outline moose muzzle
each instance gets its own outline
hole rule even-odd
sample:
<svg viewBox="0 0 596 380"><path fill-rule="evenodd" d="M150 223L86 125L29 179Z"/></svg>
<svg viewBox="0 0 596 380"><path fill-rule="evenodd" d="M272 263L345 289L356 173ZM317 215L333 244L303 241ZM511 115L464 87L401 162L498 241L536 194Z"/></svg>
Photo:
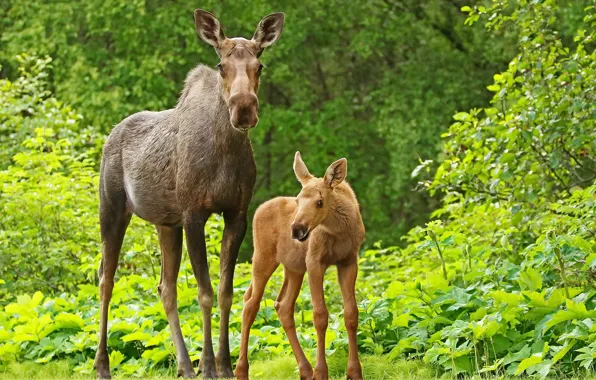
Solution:
<svg viewBox="0 0 596 380"><path fill-rule="evenodd" d="M229 100L230 121L235 128L245 131L256 126L258 122L258 98L253 93L239 93L233 95Z"/></svg>

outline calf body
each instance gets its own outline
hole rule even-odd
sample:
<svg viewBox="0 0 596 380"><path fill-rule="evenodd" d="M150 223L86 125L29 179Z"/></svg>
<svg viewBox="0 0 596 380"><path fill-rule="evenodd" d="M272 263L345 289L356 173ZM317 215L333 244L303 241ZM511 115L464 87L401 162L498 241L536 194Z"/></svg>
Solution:
<svg viewBox="0 0 596 380"><path fill-rule="evenodd" d="M248 345L250 329L255 320L267 281L280 263L284 266L284 282L274 306L294 352L302 379L328 379L328 372L325 357L325 333L328 323L328 311L324 302L323 283L325 270L332 265L337 265L339 282L344 302L344 314L349 343L349 357L347 375L349 379L362 379L362 371L358 356L356 337L358 321L358 311L355 298L355 284L358 267L358 254L365 232L356 197L350 186L343 180L347 171L346 159L338 160L330 166L324 178L316 178L310 175L298 152L295 159L294 170L303 187L298 197L280 197L269 201L260 206L256 212L253 224L254 250L253 261L253 280L244 298L245 302L243 313L240 355L236 370L237 379L248 379ZM317 361L314 372L298 342L294 319L295 302L299 294L305 273L307 273L313 304L313 316L317 337Z"/></svg>
<svg viewBox="0 0 596 380"><path fill-rule="evenodd" d="M200 368L205 378L233 377L227 334L232 297L234 269L240 245L246 232L247 212L256 178L256 169L248 132L257 122L259 76L262 66L257 58L264 49L280 37L284 14L275 14L265 17L259 24L253 39L227 39L214 15L201 10L195 10L195 21L199 35L214 47L221 60L218 71L201 65L189 72L180 100L174 109L160 112L141 112L128 117L115 127L105 143L100 174L100 221L102 244L102 258L99 270L100 286L100 337L95 362L98 378L110 378L109 357L107 351L107 328L108 312L121 246L130 218L134 214L156 225L162 254L161 278L158 288L171 330L178 361L178 374L185 377L196 377L182 335L177 309L177 278L181 260L183 232L186 236L187 247L194 274L198 283L198 298L203 316L204 342ZM218 355L213 354L211 332L211 316L214 298L209 272L204 232L205 223L212 213L223 213L225 224L220 259L220 280L218 301L221 312Z"/></svg>

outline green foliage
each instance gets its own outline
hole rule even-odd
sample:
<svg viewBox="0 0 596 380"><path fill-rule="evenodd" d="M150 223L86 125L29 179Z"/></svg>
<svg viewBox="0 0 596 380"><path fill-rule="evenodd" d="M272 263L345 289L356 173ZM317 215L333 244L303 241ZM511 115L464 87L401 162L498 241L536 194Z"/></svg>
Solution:
<svg viewBox="0 0 596 380"><path fill-rule="evenodd" d="M360 353L398 360L423 361L448 375L547 376L583 376L593 372L596 353L596 293L593 286L596 267L596 118L594 93L596 57L593 47L595 35L595 7L587 7L581 20L552 0L507 2L497 1L461 9L468 14L467 25L483 20L490 30L512 30L519 52L488 88L495 93L489 107L454 114L437 167L428 159L413 171L421 184L442 201L429 224L411 229L403 238L404 247L375 245L361 255L357 294L360 316L358 339ZM1 172L0 209L2 213L0 294L0 367L12 361L34 360L40 363L67 359L79 374L91 373L97 337L98 295L94 282L99 250L96 216L97 203L93 145L83 144L60 123L55 125L41 112L24 113L10 110L6 130L18 129L19 123L32 126L12 148L13 162ZM175 363L167 321L156 292L160 259L153 229L136 221L129 230L113 298L109 342L112 365L120 375L140 376L156 370L171 371ZM280 270L271 279L251 333L251 361L292 355L272 303L282 284ZM182 264L178 295L183 332L193 361L201 357L202 323L193 273L186 259ZM336 273L330 270L325 283L326 299L332 316L327 338L327 353L336 364L345 358L347 345ZM10 99L7 109L17 109L37 93L44 93L33 104L39 109L64 107L45 94L43 71L23 71L23 77L34 79L2 83L3 99ZM230 332L232 355L238 354L242 296L251 279L249 263L237 266ZM296 317L299 340L311 357L316 346L309 293L305 286L297 302ZM212 277L217 282L217 255L221 241L222 219L216 218L209 224L208 239ZM292 126L290 115L270 104L265 116ZM555 28L558 18L574 19L577 26L560 33ZM293 140L275 135L268 148L293 146ZM363 44L356 44L357 60L376 54ZM267 185L286 194L295 191L278 181ZM321 107L329 112L341 97L333 97ZM356 170L371 171L366 160L356 161ZM349 117L338 108L328 122ZM274 173L291 173L288 164ZM334 81L331 92L346 87ZM330 149L350 150L340 142ZM286 53L272 49L274 60ZM290 83L293 79L280 72L275 73ZM266 160L283 156L281 150ZM322 22L310 27L326 29ZM375 35L359 36L367 42ZM217 309L213 327L218 328Z"/></svg>
<svg viewBox="0 0 596 380"><path fill-rule="evenodd" d="M421 0L335 2L312 0L304 2L272 1L202 1L198 4L168 0L88 0L66 3L41 0L5 0L0 8L0 62L5 76L14 77L16 73L13 57L25 51L53 57L53 70L48 79L56 95L86 117L79 124L91 125L104 134L126 116L144 110L162 110L175 105L187 72L200 62L215 66L217 58L213 48L198 40L191 13L196 6L213 11L221 20L228 35L250 37L260 18L273 11L285 11L286 21L283 37L261 57L265 65L260 95L261 107L259 127L250 132L259 170L253 208L272 197L296 192L297 184L290 168L295 150L301 150L314 172L320 175L328 163L344 155L350 159L350 181L359 195L371 244L377 240L394 241L394 236L425 220L436 204L426 193L410 191L417 184L409 176L419 157L434 158L440 149L440 136L455 110L483 106L491 96L484 86L494 72L502 69L514 54L513 45L478 28L472 30L463 24L465 17L451 0ZM249 258L251 249L246 243L242 257Z"/></svg>

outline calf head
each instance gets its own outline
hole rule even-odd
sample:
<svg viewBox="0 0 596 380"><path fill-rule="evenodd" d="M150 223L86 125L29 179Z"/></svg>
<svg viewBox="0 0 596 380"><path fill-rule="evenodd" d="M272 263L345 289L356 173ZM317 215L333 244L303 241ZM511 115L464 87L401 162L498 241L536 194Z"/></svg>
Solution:
<svg viewBox="0 0 596 380"><path fill-rule="evenodd" d="M345 179L347 172L347 160L342 158L332 163L328 168L323 178L317 178L311 175L301 157L300 152L296 152L293 169L303 188L296 198L298 209L291 225L292 234L292 238L301 241L305 241L309 236L311 232L325 220L334 206L333 190Z"/></svg>
<svg viewBox="0 0 596 380"><path fill-rule="evenodd" d="M284 22L284 13L274 13L262 19L259 23L253 37L249 40L242 38L227 38L218 20L209 12L197 8L194 13L195 23L199 36L206 42L214 47L221 61L217 66L223 81L224 98L228 106L230 115L230 122L235 128L245 131L257 125L258 121L258 100L257 95L260 83L260 75L263 68L259 58L264 49L278 40L282 33Z"/></svg>

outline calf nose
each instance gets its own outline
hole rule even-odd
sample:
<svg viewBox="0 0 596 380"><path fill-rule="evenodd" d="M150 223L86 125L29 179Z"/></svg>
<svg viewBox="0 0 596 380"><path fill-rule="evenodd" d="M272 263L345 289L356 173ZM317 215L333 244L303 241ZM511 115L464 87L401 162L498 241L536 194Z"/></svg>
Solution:
<svg viewBox="0 0 596 380"><path fill-rule="evenodd" d="M255 127L258 122L258 99L254 94L250 93L234 94L229 100L230 118L232 125L236 128L244 130Z"/></svg>
<svg viewBox="0 0 596 380"><path fill-rule="evenodd" d="M294 223L291 225L292 233L292 237L293 239L301 241L306 237L308 230L307 226L304 225L300 223Z"/></svg>

